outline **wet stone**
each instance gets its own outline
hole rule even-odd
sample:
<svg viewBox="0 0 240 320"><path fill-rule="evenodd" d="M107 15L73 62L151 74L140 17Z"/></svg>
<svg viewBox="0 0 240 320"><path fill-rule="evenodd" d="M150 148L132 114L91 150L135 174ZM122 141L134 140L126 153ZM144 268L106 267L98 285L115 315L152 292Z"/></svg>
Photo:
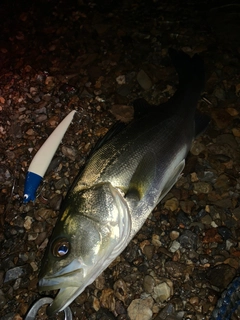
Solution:
<svg viewBox="0 0 240 320"><path fill-rule="evenodd" d="M148 320L152 319L152 312L153 300L150 296L149 298L143 299L136 299L132 301L127 310L128 311L128 315L130 319L131 320L137 320L139 319L139 315L141 315L141 320Z"/></svg>
<svg viewBox="0 0 240 320"><path fill-rule="evenodd" d="M16 267L11 269L10 269L6 272L5 276L4 283L11 282L9 281L15 280L20 277L24 275L26 275L26 268L24 267Z"/></svg>
<svg viewBox="0 0 240 320"><path fill-rule="evenodd" d="M151 293L152 293L155 283L155 281L153 277L149 275L146 275L144 278L143 283L143 287L145 292L150 294Z"/></svg>
<svg viewBox="0 0 240 320"><path fill-rule="evenodd" d="M198 181L200 182L197 182L193 184L194 190L195 193L197 194L202 193L207 194L212 191L212 187L209 183L202 181Z"/></svg>
<svg viewBox="0 0 240 320"><path fill-rule="evenodd" d="M44 208L42 208L40 209L36 211L35 211L34 215L35 219L39 221L43 221L48 220L48 219L53 217L54 216L53 212L54 214L53 210Z"/></svg>
<svg viewBox="0 0 240 320"><path fill-rule="evenodd" d="M180 247L181 246L179 242L176 240L174 240L171 244L170 248L169 246L169 251L173 253L177 251Z"/></svg>
<svg viewBox="0 0 240 320"><path fill-rule="evenodd" d="M164 208L168 210L171 210L172 212L176 210L177 210L178 206L179 206L179 202L177 198L172 198L168 200L167 200L164 205Z"/></svg>
<svg viewBox="0 0 240 320"><path fill-rule="evenodd" d="M49 202L49 206L54 210L55 210L55 211L60 209L61 204L62 200L62 195L60 194L56 194L52 197L54 198L51 198Z"/></svg>
<svg viewBox="0 0 240 320"><path fill-rule="evenodd" d="M69 180L65 177L64 177L60 179L54 184L56 190L60 190L64 187L68 186L69 184Z"/></svg>
<svg viewBox="0 0 240 320"><path fill-rule="evenodd" d="M211 285L215 286L222 290L225 289L234 278L236 275L236 270L232 267L228 265L224 264L220 264L213 268L208 271L207 274L208 279Z"/></svg>
<svg viewBox="0 0 240 320"><path fill-rule="evenodd" d="M167 261L165 265L167 271L171 276L175 277L179 277L183 276L186 272L186 265L178 262L172 261Z"/></svg>
<svg viewBox="0 0 240 320"><path fill-rule="evenodd" d="M197 249L197 245L198 237L196 234L189 230L184 230L182 234L178 239L179 243L180 241L181 246L187 249L191 249L195 250Z"/></svg>
<svg viewBox="0 0 240 320"><path fill-rule="evenodd" d="M191 223L191 220L187 214L181 210L177 213L177 220L179 224L182 224L187 226L188 225Z"/></svg>
<svg viewBox="0 0 240 320"><path fill-rule="evenodd" d="M64 146L62 146L62 152L64 155L66 157L73 161L75 161L77 153L76 150L70 147Z"/></svg>
<svg viewBox="0 0 240 320"><path fill-rule="evenodd" d="M204 224L209 225L211 225L212 221L212 217L208 214L207 214L201 218L201 222Z"/></svg>
<svg viewBox="0 0 240 320"><path fill-rule="evenodd" d="M154 287L154 291L152 295L155 300L155 301L159 302L157 301L163 302L169 299L173 293L173 284L171 280L167 279L167 280Z"/></svg>
<svg viewBox="0 0 240 320"><path fill-rule="evenodd" d="M149 90L152 86L152 82L151 80L144 70L140 70L137 75L137 80L140 86L145 90Z"/></svg>

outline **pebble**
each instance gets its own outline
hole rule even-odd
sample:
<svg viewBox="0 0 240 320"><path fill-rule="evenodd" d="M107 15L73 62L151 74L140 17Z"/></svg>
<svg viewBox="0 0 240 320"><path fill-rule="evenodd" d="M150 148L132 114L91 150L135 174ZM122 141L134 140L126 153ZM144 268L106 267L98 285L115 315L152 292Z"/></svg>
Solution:
<svg viewBox="0 0 240 320"><path fill-rule="evenodd" d="M34 216L37 221L45 221L55 216L54 211L50 209L44 208L44 207L39 209L34 212Z"/></svg>
<svg viewBox="0 0 240 320"><path fill-rule="evenodd" d="M208 214L204 215L201 219L201 222L206 225L211 225L212 221L212 219L210 215Z"/></svg>
<svg viewBox="0 0 240 320"><path fill-rule="evenodd" d="M234 128L233 127L232 132L234 136L239 138L240 136L240 128Z"/></svg>
<svg viewBox="0 0 240 320"><path fill-rule="evenodd" d="M153 257L155 250L155 249L154 245L145 245L143 249L143 252L146 256L148 260L151 260Z"/></svg>
<svg viewBox="0 0 240 320"><path fill-rule="evenodd" d="M205 145L198 140L195 140L192 145L190 152L194 155L198 156L201 153L206 149Z"/></svg>
<svg viewBox="0 0 240 320"><path fill-rule="evenodd" d="M17 267L7 270L6 275L5 273L4 283L11 282L9 281L15 280L25 275L26 275L26 268L24 267L19 267L21 266Z"/></svg>
<svg viewBox="0 0 240 320"><path fill-rule="evenodd" d="M172 296L173 292L173 284L171 280L167 279L166 280L154 287L152 296L155 300L155 301L159 302L163 302L167 300Z"/></svg>
<svg viewBox="0 0 240 320"><path fill-rule="evenodd" d="M165 264L165 268L166 268L168 273L172 276L177 278L180 277L184 276L186 274L191 274L192 272L192 268L190 267L186 267L186 265L182 263L174 261L167 261Z"/></svg>
<svg viewBox="0 0 240 320"><path fill-rule="evenodd" d="M77 152L76 151L74 148L65 146L63 144L62 149L62 151L63 155L70 159L70 160L75 161L76 159Z"/></svg>
<svg viewBox="0 0 240 320"><path fill-rule="evenodd" d="M120 279L115 282L113 287L114 289L114 294L116 297L116 298L125 303L125 302L128 297L128 288L125 281L122 279Z"/></svg>
<svg viewBox="0 0 240 320"><path fill-rule="evenodd" d="M145 292L150 294L151 293L153 292L154 284L155 286L155 281L153 277L149 275L146 275L144 278L143 283L143 287Z"/></svg>
<svg viewBox="0 0 240 320"><path fill-rule="evenodd" d="M137 75L137 80L140 86L145 90L149 90L152 86L152 82L151 80L144 70L140 70Z"/></svg>
<svg viewBox="0 0 240 320"><path fill-rule="evenodd" d="M173 230L170 232L170 239L172 240L176 240L179 236L180 232L179 234L179 231Z"/></svg>
<svg viewBox="0 0 240 320"><path fill-rule="evenodd" d="M168 210L171 210L172 212L178 209L179 203L178 199L176 198L172 198L168 200L167 200L164 205L164 208Z"/></svg>
<svg viewBox="0 0 240 320"><path fill-rule="evenodd" d="M33 218L29 216L26 216L25 218L24 225L23 225L26 230L30 230L32 226Z"/></svg>
<svg viewBox="0 0 240 320"><path fill-rule="evenodd" d="M212 285L219 288L220 290L224 290L234 278L235 277L237 272L236 271L234 268L228 265L224 264L220 264L210 269L207 273L207 277L211 285Z"/></svg>
<svg viewBox="0 0 240 320"><path fill-rule="evenodd" d="M174 240L171 244L169 248L169 251L173 253L177 251L180 247L180 243L178 241Z"/></svg>
<svg viewBox="0 0 240 320"><path fill-rule="evenodd" d="M143 299L136 299L132 301L127 310L130 320L151 320L152 318L153 313L152 311L153 303L153 299L150 297Z"/></svg>
<svg viewBox="0 0 240 320"><path fill-rule="evenodd" d="M182 247L188 249L196 250L197 248L198 236L193 232L189 230L183 230L183 232L178 239L179 242Z"/></svg>
<svg viewBox="0 0 240 320"><path fill-rule="evenodd" d="M202 181L197 182L193 183L194 193L198 194L202 193L207 194L211 192L212 191L212 187L209 183Z"/></svg>
<svg viewBox="0 0 240 320"><path fill-rule="evenodd" d="M183 211L188 214L190 214L192 210L192 209L195 205L195 203L191 200L187 200L183 201L180 201L180 207L182 210Z"/></svg>

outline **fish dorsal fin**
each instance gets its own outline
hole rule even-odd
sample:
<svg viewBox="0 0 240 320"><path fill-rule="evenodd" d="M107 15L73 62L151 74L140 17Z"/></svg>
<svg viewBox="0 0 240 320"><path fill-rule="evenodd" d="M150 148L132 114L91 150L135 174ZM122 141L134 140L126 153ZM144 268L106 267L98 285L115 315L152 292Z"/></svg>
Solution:
<svg viewBox="0 0 240 320"><path fill-rule="evenodd" d="M125 196L128 199L133 199L138 201L142 199L144 195L148 193L149 189L152 185L152 181L154 180L156 173L156 158L154 152L150 152L144 155L144 156L138 165L136 169L131 178L128 189Z"/></svg>
<svg viewBox="0 0 240 320"><path fill-rule="evenodd" d="M185 159L183 159L177 166L171 174L171 175L168 180L161 193L158 200L158 203L164 198L174 185L177 181L179 177L185 166Z"/></svg>

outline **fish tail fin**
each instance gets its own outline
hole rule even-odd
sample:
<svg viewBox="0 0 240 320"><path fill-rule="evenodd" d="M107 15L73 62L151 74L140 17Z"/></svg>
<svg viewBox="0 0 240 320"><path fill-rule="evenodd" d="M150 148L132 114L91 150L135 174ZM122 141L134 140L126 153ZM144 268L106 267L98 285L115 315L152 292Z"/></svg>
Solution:
<svg viewBox="0 0 240 320"><path fill-rule="evenodd" d="M179 89L184 89L189 88L197 92L200 94L204 87L205 79L204 62L197 53L192 58L187 54L182 51L177 51L171 47L168 51L169 51L169 55L176 70L178 74L179 78Z"/></svg>

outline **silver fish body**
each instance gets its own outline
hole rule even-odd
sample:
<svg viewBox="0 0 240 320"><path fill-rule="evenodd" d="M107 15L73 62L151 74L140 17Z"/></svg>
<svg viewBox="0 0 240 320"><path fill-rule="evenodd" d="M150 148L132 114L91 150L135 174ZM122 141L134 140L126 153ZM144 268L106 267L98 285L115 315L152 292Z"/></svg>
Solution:
<svg viewBox="0 0 240 320"><path fill-rule="evenodd" d="M195 110L204 82L204 70L202 60L196 55L192 58L181 52L177 52L173 50L170 54L179 74L179 87L174 96L165 104L158 106L150 106L140 102L135 102L135 110L141 110L135 120L109 140L92 155L62 204L61 214L55 227L43 260L39 284L41 290L51 290L60 289L54 301L48 309L48 313L52 314L65 308L84 290L86 286L93 282L112 261L121 253L141 227L151 212L177 181L184 167L186 157L196 134L195 121Z"/></svg>

